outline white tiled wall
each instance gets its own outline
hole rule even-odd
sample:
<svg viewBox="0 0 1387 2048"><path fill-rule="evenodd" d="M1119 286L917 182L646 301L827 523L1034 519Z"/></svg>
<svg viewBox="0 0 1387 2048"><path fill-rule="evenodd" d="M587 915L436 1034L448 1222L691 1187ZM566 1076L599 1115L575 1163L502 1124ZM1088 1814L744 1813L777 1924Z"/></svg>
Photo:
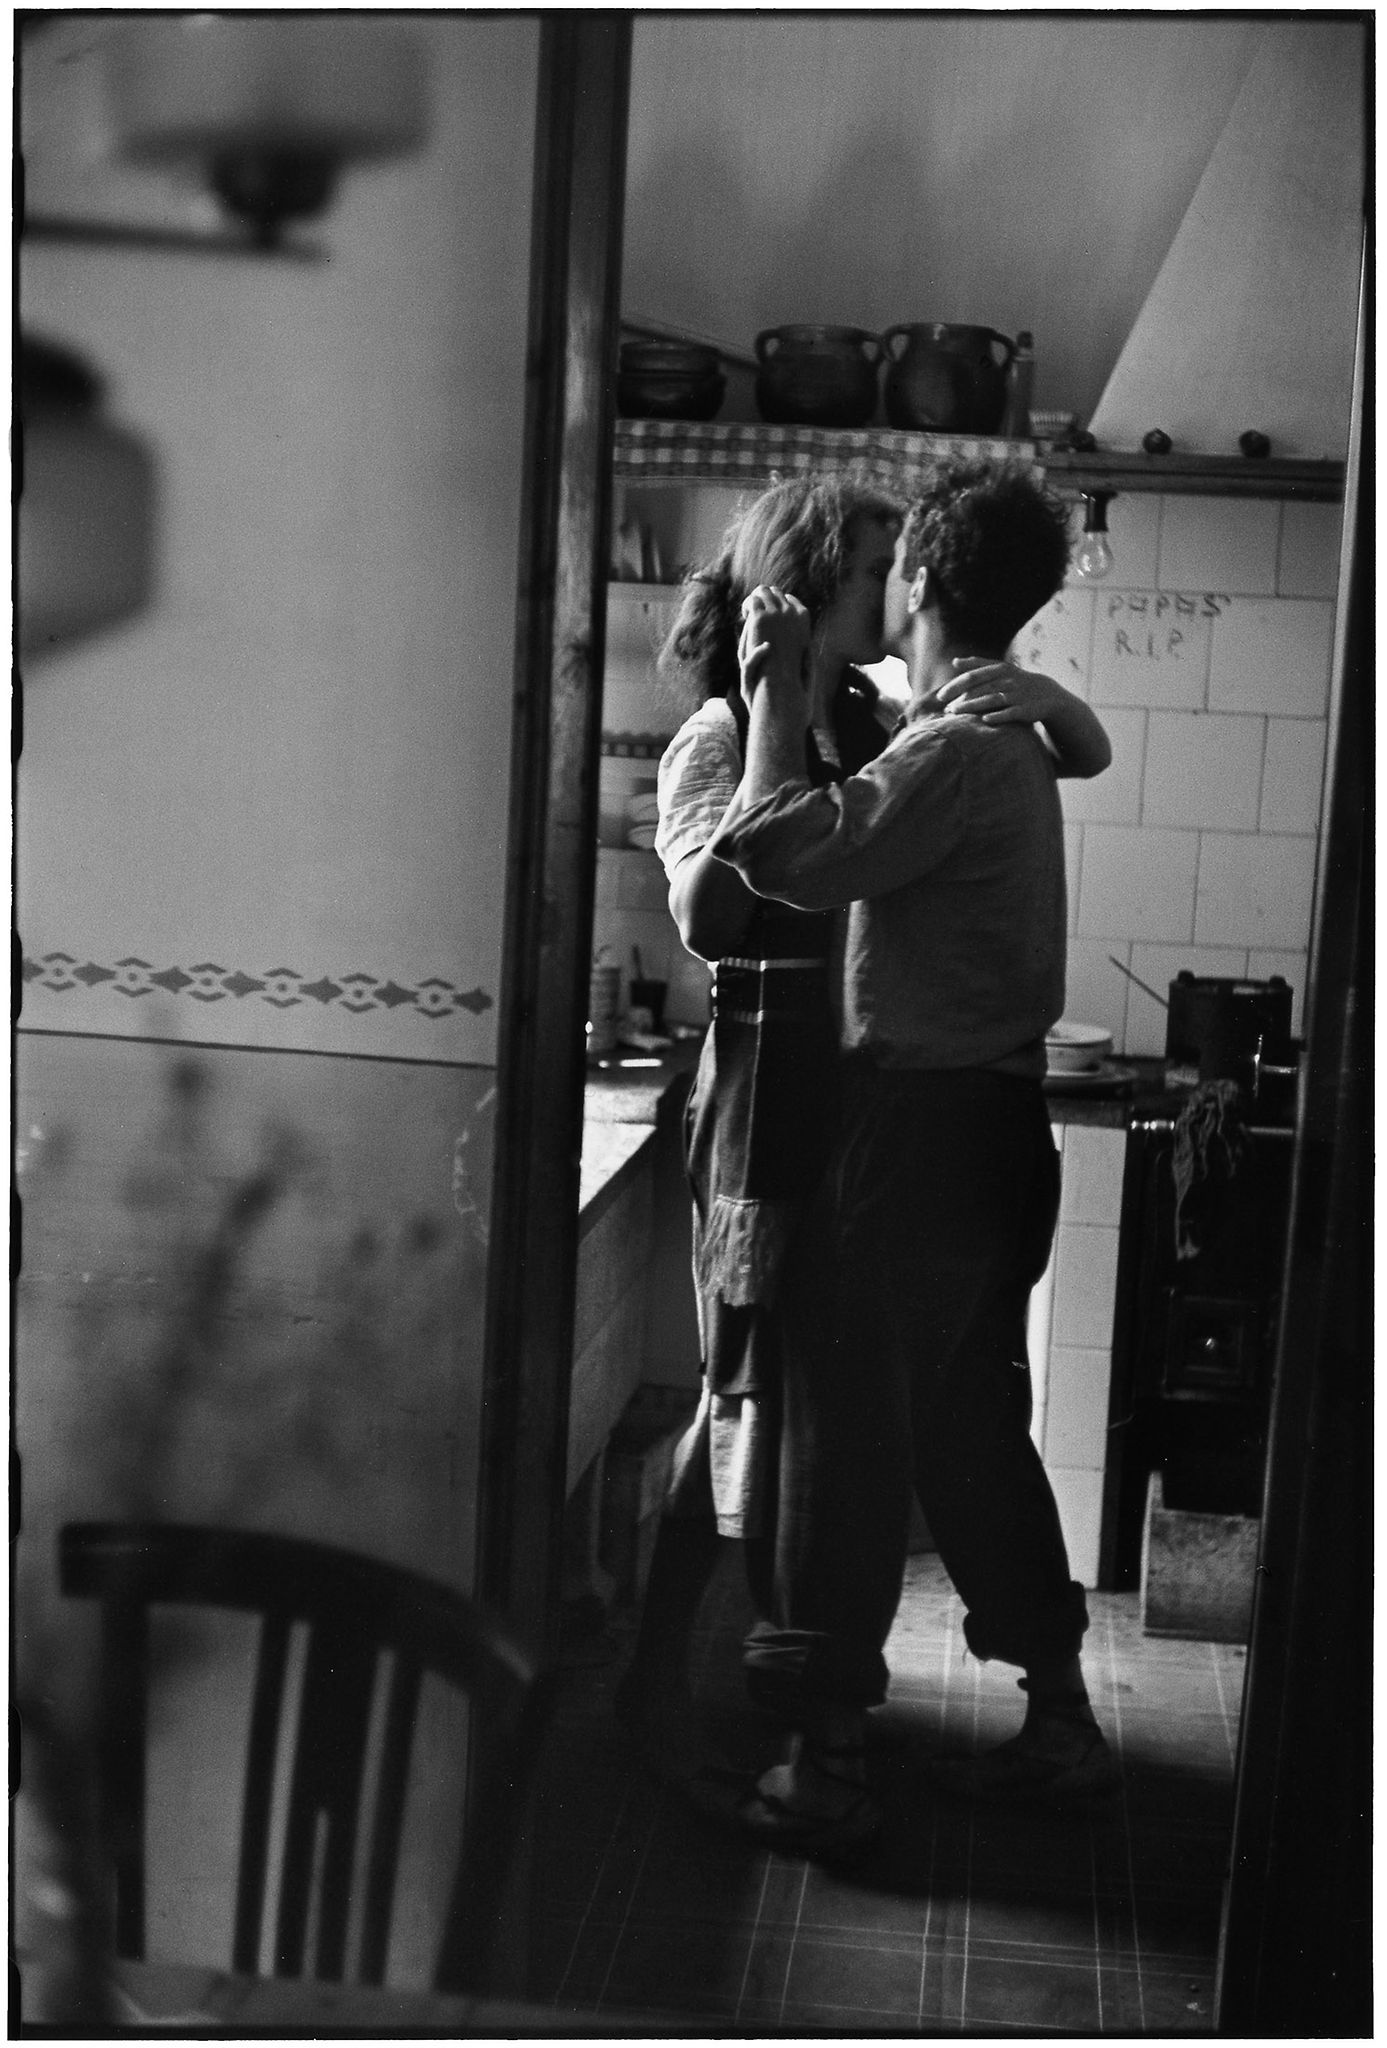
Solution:
<svg viewBox="0 0 1387 2048"><path fill-rule="evenodd" d="M1028 1339L1035 1402L1032 1435L1053 1485L1073 1572L1087 1587L1097 1584L1098 1567L1125 1134L1122 1130L1071 1125L1053 1128L1062 1161L1061 1211L1049 1268L1031 1299Z"/></svg>
<svg viewBox="0 0 1387 2048"><path fill-rule="evenodd" d="M1112 956L1162 994L1180 968L1220 975L1281 973L1294 988L1293 1029L1300 1026L1322 793L1340 515L1335 505L1134 494L1115 498L1107 514L1116 566L1101 586L1071 582L1017 640L1017 659L1056 675L1095 706L1110 733L1115 758L1104 776L1062 783L1071 909L1067 1015L1110 1029L1120 1053L1160 1055L1165 1045L1165 1012L1112 965ZM706 1018L707 971L682 952L664 908L664 886L653 856L603 851L598 863L598 930L628 969L633 943L671 979L670 1016L691 1023ZM612 710L623 727L673 729L672 706L635 687L631 670L659 623L645 600L630 594L611 610L615 657ZM616 803L634 779L653 779L653 761L604 763L604 778ZM709 541L732 502L715 492L698 538ZM696 510L708 493L689 492Z"/></svg>
<svg viewBox="0 0 1387 2048"><path fill-rule="evenodd" d="M1113 741L1114 763L1102 778L1062 783L1070 898L1068 1014L1110 1028L1119 1051L1157 1055L1165 1050L1165 1010L1112 966L1112 955L1160 995L1181 968L1221 976L1282 974L1295 988L1294 1029L1300 1025L1321 803L1340 516L1335 506L1145 495L1114 499L1108 514L1116 567L1103 586L1068 585L1016 643L1022 664L1047 669L1095 705ZM1097 1578L1124 1133L1072 1125L1055 1134L1063 1152L1063 1204L1050 1269L1031 1299L1030 1342L1035 1404L1033 1435L1052 1479L1075 1575L1091 1586ZM597 941L612 944L625 970L638 943L644 967L670 978L669 1014L682 1022L706 1018L707 970L682 951L667 912L664 879L655 855L603 847L598 860Z"/></svg>
<svg viewBox="0 0 1387 2048"><path fill-rule="evenodd" d="M1173 496L1118 496L1108 510L1115 569L1102 585L1070 584L1017 641L1016 655L1027 666L1044 668L1084 695L1104 720L1114 747L1114 763L1102 778L1062 784L1070 885L1070 949L1067 1014L1111 1029L1119 1052L1158 1055L1164 1051L1165 1012L1112 966L1111 955L1159 992L1180 968L1221 975L1281 973L1295 989L1293 1028L1300 1029L1322 794L1340 518L1337 506Z"/></svg>

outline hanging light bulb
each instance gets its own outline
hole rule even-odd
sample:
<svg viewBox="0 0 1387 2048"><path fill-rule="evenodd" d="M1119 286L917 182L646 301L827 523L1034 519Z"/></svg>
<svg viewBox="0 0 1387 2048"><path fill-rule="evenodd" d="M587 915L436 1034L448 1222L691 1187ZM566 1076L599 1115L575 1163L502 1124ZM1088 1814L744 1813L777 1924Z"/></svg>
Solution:
<svg viewBox="0 0 1387 2048"><path fill-rule="evenodd" d="M1108 503L1115 494L1107 490L1082 493L1085 512L1083 533L1074 560L1076 574L1085 580L1095 581L1107 576L1114 564L1114 559L1107 535L1106 510Z"/></svg>

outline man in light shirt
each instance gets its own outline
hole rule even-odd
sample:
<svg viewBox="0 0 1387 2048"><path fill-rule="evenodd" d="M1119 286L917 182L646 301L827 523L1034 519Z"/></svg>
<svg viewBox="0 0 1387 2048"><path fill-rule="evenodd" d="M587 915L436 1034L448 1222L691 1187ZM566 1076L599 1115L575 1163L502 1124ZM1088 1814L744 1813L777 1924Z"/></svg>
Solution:
<svg viewBox="0 0 1387 2048"><path fill-rule="evenodd" d="M912 1487L965 1608L969 1648L1020 1667L1028 1700L1022 1731L996 1751L939 1768L940 1783L982 1798L1066 1800L1110 1792L1118 1772L1088 1702L1080 1661L1087 1606L1070 1570L1051 1487L1029 1435L1031 1400L1025 1336L1028 1295L1046 1266L1058 1203L1058 1165L1042 1091L1046 1032L1063 1011L1067 911L1057 773L1101 771L1111 752L1094 714L1045 677L991 694L1010 642L1062 583L1070 546L1064 506L1020 466L947 465L907 515L886 592L887 636L909 664L911 702L885 753L834 788L811 789L803 771L805 620L795 600L763 588L748 603L741 658L750 719L743 784L709 847L759 893L809 910L850 905L842 997L848 1108L821 1212L823 1294L802 1313L824 1333L785 1392L805 1418L803 1467L784 1481L775 1615L749 1660L761 1691L797 1728L788 1762L765 1774L741 1816L755 1835L799 1853L840 1851L871 1839L882 1819L864 1779L866 1711L885 1697L884 1647L903 1583Z"/></svg>

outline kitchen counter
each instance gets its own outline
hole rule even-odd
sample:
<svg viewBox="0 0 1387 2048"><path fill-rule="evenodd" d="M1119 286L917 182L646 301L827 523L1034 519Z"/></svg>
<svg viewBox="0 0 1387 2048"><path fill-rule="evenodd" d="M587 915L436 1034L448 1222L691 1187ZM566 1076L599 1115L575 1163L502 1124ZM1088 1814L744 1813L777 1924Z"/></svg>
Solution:
<svg viewBox="0 0 1387 2048"><path fill-rule="evenodd" d="M653 1139L657 1119L683 1105L703 1041L695 1039L678 1043L659 1055L636 1055L643 1062L589 1067L585 1087L584 1122L580 1188L581 1229L586 1230L638 1169L638 1157Z"/></svg>
<svg viewBox="0 0 1387 2048"><path fill-rule="evenodd" d="M586 1557L594 1585L605 1445L641 1380L677 1369L688 1355L691 1383L696 1382L697 1333L689 1270L689 1204L682 1173L681 1118L701 1040L674 1045L656 1059L590 1067L586 1078L568 1446L567 1483L577 1530L573 1557Z"/></svg>
<svg viewBox="0 0 1387 2048"><path fill-rule="evenodd" d="M585 1117L587 1124L653 1124L660 1104L671 1086L694 1073L703 1042L701 1036L676 1043L658 1054L621 1055L614 1064L589 1065L585 1089Z"/></svg>
<svg viewBox="0 0 1387 2048"><path fill-rule="evenodd" d="M660 1056L655 1064L590 1067L586 1084L581 1198L584 1209L639 1151L673 1089L681 1105L697 1064L701 1040L684 1041ZM1167 1085L1164 1059L1135 1057L1113 1061L1131 1079L1108 1090L1045 1090L1051 1121L1056 1125L1125 1129L1134 1118L1176 1113L1188 1090Z"/></svg>
<svg viewBox="0 0 1387 2048"><path fill-rule="evenodd" d="M1166 1086L1166 1063L1162 1058L1116 1058L1113 1063L1136 1079L1113 1090L1045 1089L1052 1124L1125 1129L1134 1118L1177 1111L1188 1090Z"/></svg>

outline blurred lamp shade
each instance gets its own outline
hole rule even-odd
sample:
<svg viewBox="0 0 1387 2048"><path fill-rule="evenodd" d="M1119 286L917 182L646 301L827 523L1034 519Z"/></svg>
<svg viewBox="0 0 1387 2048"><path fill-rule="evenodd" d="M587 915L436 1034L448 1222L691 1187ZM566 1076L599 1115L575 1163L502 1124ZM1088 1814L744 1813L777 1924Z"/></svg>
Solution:
<svg viewBox="0 0 1387 2048"><path fill-rule="evenodd" d="M223 206L270 246L286 220L318 214L329 202L344 163L397 156L419 147L426 132L426 87L423 55L415 39L386 18L342 15L150 14L119 26L106 46L106 89L115 156L124 162L181 169L198 164Z"/></svg>
<svg viewBox="0 0 1387 2048"><path fill-rule="evenodd" d="M101 417L101 381L78 356L53 344L22 336L18 354L19 449L16 539L16 618L19 653L23 660L62 647L134 615L147 603L153 584L155 484L153 459L137 436Z"/></svg>

